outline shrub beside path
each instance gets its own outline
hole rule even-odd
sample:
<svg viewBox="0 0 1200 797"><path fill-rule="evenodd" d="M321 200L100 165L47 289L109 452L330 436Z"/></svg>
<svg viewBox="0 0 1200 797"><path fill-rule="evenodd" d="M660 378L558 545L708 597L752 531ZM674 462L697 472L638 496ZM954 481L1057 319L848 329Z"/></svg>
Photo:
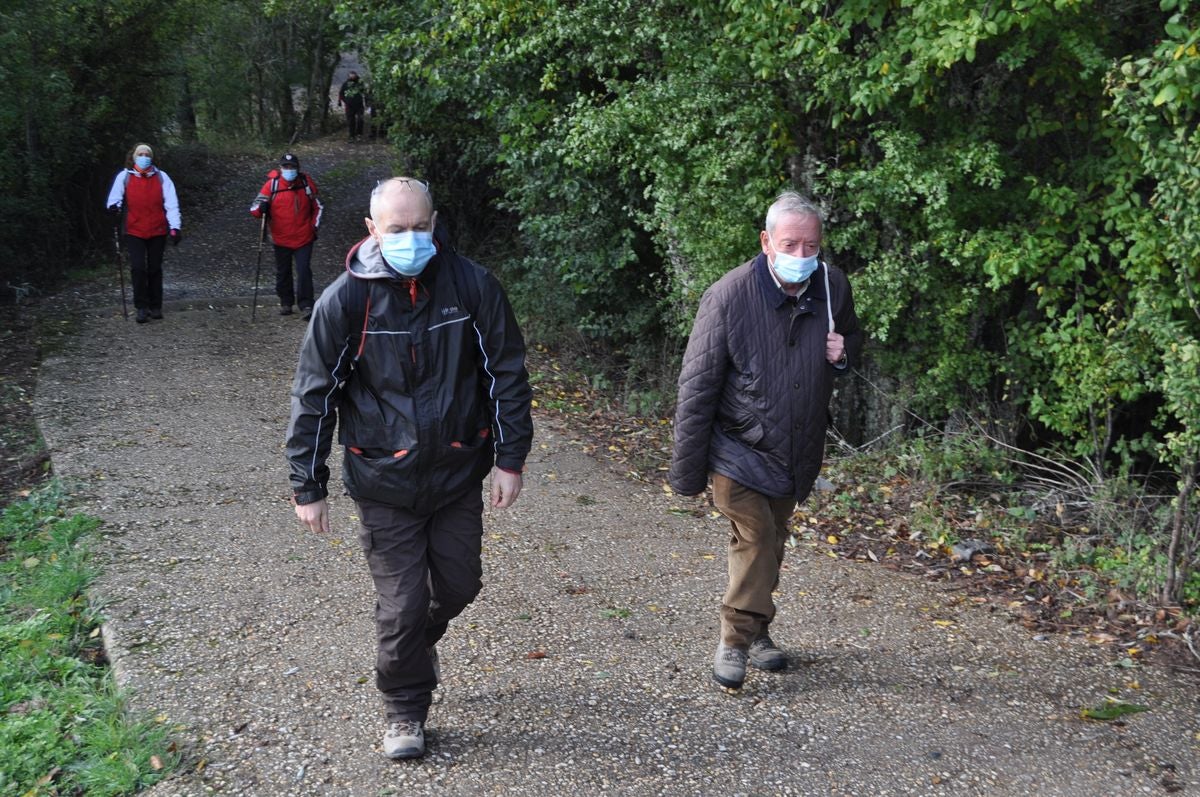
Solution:
<svg viewBox="0 0 1200 797"><path fill-rule="evenodd" d="M752 673L740 694L725 694L709 678L724 571L725 522L684 513L661 486L626 482L579 451L570 430L540 423L522 497L514 508L485 516L485 589L440 645L443 681L430 716L428 757L414 762L389 762L378 752L383 721L373 681L373 593L356 539L352 501L334 498L332 536L316 536L298 527L289 504L283 449L290 380L304 321L276 315L269 276L264 278L256 323L249 320L257 225L243 215L268 163L219 187L218 210L191 217L184 245L167 253L166 319L143 326L122 320L115 291L96 297L74 336L42 365L35 407L58 474L67 480L84 510L104 518L103 575L94 592L106 605L109 653L135 708L159 717L176 731L185 760L178 773L149 791L149 795L491 795L495 794L764 795L1131 795L1199 792L1200 700L1195 681L1157 668L1116 668L1107 653L1072 638L1039 639L958 593L868 565L830 560L801 545L789 552L773 634L793 655L787 673ZM358 237L370 185L388 173L386 149L322 141L297 150L326 193L328 221L315 258L319 287L337 276L345 249ZM1113 698L1150 708L1116 722L1083 721L1079 712Z"/></svg>

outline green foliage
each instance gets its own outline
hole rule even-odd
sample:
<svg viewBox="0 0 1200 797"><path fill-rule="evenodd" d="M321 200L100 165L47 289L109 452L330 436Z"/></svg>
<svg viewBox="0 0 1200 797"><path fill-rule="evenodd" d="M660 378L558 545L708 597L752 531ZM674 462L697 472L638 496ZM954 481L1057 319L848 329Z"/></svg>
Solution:
<svg viewBox="0 0 1200 797"><path fill-rule="evenodd" d="M33 265L45 261L58 262L64 253L59 249L63 241L79 242L93 234L84 210L87 198L102 210L102 199L96 198L103 177L91 170L98 160L113 164L113 172L133 142L126 139L130 131L154 129L160 116L165 81L153 66L164 53L162 40L154 34L154 14L144 12L152 5L144 0L80 3L63 0L12 0L0 12L0 77L5 89L5 102L0 103L0 218L0 280L40 282L42 270ZM145 73L128 67L127 53L137 51L147 68Z"/></svg>
<svg viewBox="0 0 1200 797"><path fill-rule="evenodd" d="M939 426L980 406L997 409L1007 439L1054 447L1084 461L1100 479L1162 467L1181 473L1200 458L1200 138L1197 116L1200 27L1194 2L1114 4L1088 0L1029 0L973 6L950 0L915 3L748 0L577 2L452 0L429 4L341 0L338 18L356 30L387 102L403 109L394 139L435 186L462 228L499 231L481 257L503 271L519 308L537 334L579 334L620 347L686 331L700 293L722 273L755 254L764 210L777 190L793 186L816 197L828 211L826 254L851 273L874 361L909 410ZM1178 506L1189 517L1194 505L1181 477Z"/></svg>
<svg viewBox="0 0 1200 797"><path fill-rule="evenodd" d="M1124 451L1124 464L1154 448L1145 428L1125 432L1126 420L1172 376L1154 336L1195 339L1196 319L1179 318L1187 304L1172 298L1170 334L1160 311L1149 326L1138 322L1147 302L1129 294L1132 255L1152 252L1154 283L1136 282L1138 292L1179 294L1181 276L1162 267L1160 239L1192 240L1190 228L1172 234L1146 212L1163 198L1191 202L1191 194L1152 183L1167 163L1197 161L1187 139L1155 159L1130 147L1137 140L1152 148L1186 130L1194 32L1181 9L1157 21L1143 10L1092 3L1026 2L965 10L953 0L900 6L880 2L779 4L768 0L645 4L444 2L438 14L420 14L421 4L340 3L341 19L357 28L384 94L405 109L396 138L454 206L483 187L516 225L515 245L488 259L506 271L519 305L540 330L570 329L615 343L686 330L700 292L724 271L753 254L766 201L789 183L816 195L829 208L828 252L850 269L878 363L901 383L901 395L914 411L940 417L985 398L1023 408L1038 425L1102 467ZM1138 51L1147 54L1120 73L1122 91L1139 91L1151 130L1134 137L1113 93L1113 62ZM1181 375L1158 428L1165 431L1187 413L1188 377ZM489 209L475 204L469 217L488 219ZM1179 263L1197 261L1177 246Z"/></svg>
<svg viewBox="0 0 1200 797"><path fill-rule="evenodd" d="M0 11L0 80L6 92L0 106L0 252L0 297L19 286L43 287L101 250L111 257L111 225L102 212L112 179L135 142L150 142L160 163L168 163L171 144L250 134L270 142L320 131L328 116L328 91L342 37L331 19L329 0L225 0L202 3L138 0L10 0Z"/></svg>
<svg viewBox="0 0 1200 797"><path fill-rule="evenodd" d="M99 622L83 593L93 577L85 544L98 525L96 519L63 513L61 493L52 486L6 508L0 518L0 549L5 552L0 564L0 703L6 710L0 717L0 794L40 794L37 784L43 779L58 792L106 796L132 794L160 779L176 761L162 727L129 718L106 670L94 663L99 643L92 634Z"/></svg>

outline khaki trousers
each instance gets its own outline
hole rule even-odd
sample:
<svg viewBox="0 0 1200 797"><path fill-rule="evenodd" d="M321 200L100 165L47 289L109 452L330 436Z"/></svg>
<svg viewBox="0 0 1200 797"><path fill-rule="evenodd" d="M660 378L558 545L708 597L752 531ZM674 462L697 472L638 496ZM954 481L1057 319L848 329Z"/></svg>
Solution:
<svg viewBox="0 0 1200 797"><path fill-rule="evenodd" d="M721 605L721 640L726 646L744 650L759 636L766 633L776 613L771 594L778 585L788 531L788 523L796 505L794 498L771 498L746 487L723 475L713 474L714 505L732 523L727 557L728 565L728 586Z"/></svg>

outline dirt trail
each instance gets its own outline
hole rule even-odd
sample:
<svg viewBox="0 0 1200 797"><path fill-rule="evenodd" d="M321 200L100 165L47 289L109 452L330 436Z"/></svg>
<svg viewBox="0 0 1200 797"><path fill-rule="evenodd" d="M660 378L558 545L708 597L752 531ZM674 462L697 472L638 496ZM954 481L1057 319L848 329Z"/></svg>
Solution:
<svg viewBox="0 0 1200 797"><path fill-rule="evenodd" d="M779 592L775 637L794 655L786 674L752 673L741 695L725 695L709 679L726 534L722 520L679 515L660 487L625 482L579 452L569 430L540 425L524 492L514 509L485 517L485 590L440 646L444 682L431 716L429 756L419 762L388 762L377 752L382 720L372 678L373 595L354 533L353 505L344 497L333 500L334 535L320 538L298 528L290 507L282 449L291 373L304 321L278 317L267 277L257 322L249 322L256 226L244 213L268 164L220 189L229 197L218 212L185 218L186 242L167 256L166 319L143 326L122 321L116 292L98 297L76 336L42 367L35 406L56 467L87 510L105 519L105 574L95 591L107 603L109 649L136 708L165 718L185 747L185 766L150 795L567 794L1112 795L1197 793L1200 703L1195 684L1154 669L1120 670L1102 652L1068 639L1040 640L959 594L873 567L829 560L802 546L792 550ZM314 258L319 288L337 275L346 248L359 236L369 188L389 171L387 150L326 140L296 150L325 192L328 220ZM1113 696L1151 708L1118 724L1083 722L1078 712Z"/></svg>

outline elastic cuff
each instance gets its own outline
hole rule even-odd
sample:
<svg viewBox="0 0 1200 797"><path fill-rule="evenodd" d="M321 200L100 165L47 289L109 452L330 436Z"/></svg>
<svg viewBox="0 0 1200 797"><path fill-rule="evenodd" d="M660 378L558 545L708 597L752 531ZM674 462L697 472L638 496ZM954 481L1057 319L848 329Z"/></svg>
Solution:
<svg viewBox="0 0 1200 797"><path fill-rule="evenodd" d="M323 489L309 489L311 490L296 491L293 495L294 500L297 505L302 505L314 503L327 497L327 492Z"/></svg>
<svg viewBox="0 0 1200 797"><path fill-rule="evenodd" d="M522 470L516 470L509 468L498 466L497 465L497 469L515 475L522 476Z"/></svg>

